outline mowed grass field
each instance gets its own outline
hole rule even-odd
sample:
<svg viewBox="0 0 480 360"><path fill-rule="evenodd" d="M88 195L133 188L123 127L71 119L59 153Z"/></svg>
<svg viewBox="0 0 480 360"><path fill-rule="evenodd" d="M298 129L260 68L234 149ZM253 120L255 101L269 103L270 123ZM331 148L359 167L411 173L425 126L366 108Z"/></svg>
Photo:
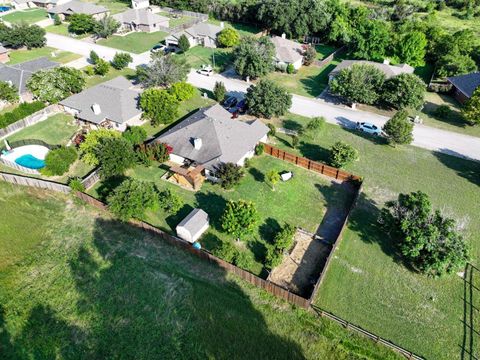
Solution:
<svg viewBox="0 0 480 360"><path fill-rule="evenodd" d="M153 33L139 32L135 32L124 36L114 35L106 39L102 39L98 41L98 44L110 47L129 52L136 53L142 53L151 50L153 46L159 43L164 40L167 35L168 34L164 32L158 31Z"/></svg>
<svg viewBox="0 0 480 360"><path fill-rule="evenodd" d="M9 220L0 222L0 344L3 359L133 359L206 359L401 359L397 355L324 319L316 317L311 313L293 307L199 259L125 224L112 220L107 214L81 204L76 200L60 194L12 185L0 182L0 218Z"/></svg>
<svg viewBox="0 0 480 360"><path fill-rule="evenodd" d="M82 56L67 51L63 51L49 47L42 47L28 50L26 49L22 49L12 50L9 55L11 60L7 63L11 65L23 62L32 60L43 57L46 57L53 61L63 64L73 61L80 58Z"/></svg>
<svg viewBox="0 0 480 360"><path fill-rule="evenodd" d="M24 22L30 24L34 24L40 21L48 18L46 10L39 8L31 9L17 11L13 12L3 16L1 16L2 20L9 22L13 24L16 24Z"/></svg>
<svg viewBox="0 0 480 360"><path fill-rule="evenodd" d="M480 195L480 163L431 152L411 146L392 147L385 145L381 139L375 139L332 125L326 125L326 130L311 139L302 138L297 150L290 148L290 138L280 135L276 145L316 160L327 161L328 150L335 141L342 140L359 149L360 159L345 169L365 178L363 192L351 217L342 242L337 250L316 301L317 305L429 359L459 359L469 348L468 342L471 336L478 341L478 336L474 334L462 323L468 304L464 303L464 280L455 274L439 279L431 278L413 272L404 265L397 252L394 241L378 226L377 219L384 202L397 198L398 194L421 190L430 196L435 208L456 219L465 227L464 234L472 249L473 263L478 265L480 261L480 218L478 214ZM283 125L292 128L307 124L308 119L292 115L285 117ZM476 306L480 306L480 292L473 293ZM476 348L478 356L478 342Z"/></svg>

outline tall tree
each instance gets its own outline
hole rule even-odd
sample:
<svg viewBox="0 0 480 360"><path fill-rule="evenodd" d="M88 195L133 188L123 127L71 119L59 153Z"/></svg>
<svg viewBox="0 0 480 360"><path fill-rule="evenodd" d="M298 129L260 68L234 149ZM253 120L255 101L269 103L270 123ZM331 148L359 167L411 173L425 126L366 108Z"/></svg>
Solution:
<svg viewBox="0 0 480 360"><path fill-rule="evenodd" d="M425 65L425 60L427 41L425 34L419 31L414 31L401 35L396 44L395 55L399 62L406 63L414 67L422 66Z"/></svg>
<svg viewBox="0 0 480 360"><path fill-rule="evenodd" d="M99 162L100 170L100 176L104 179L114 176L122 175L128 169L134 165L135 157L132 144L126 139L122 137L117 138L104 138L100 139L99 143L95 150L95 154Z"/></svg>
<svg viewBox="0 0 480 360"><path fill-rule="evenodd" d="M413 140L413 133L412 135L414 125L408 118L408 112L404 110L400 110L391 118L384 124L383 130L387 135L390 143L394 145L399 144L410 144Z"/></svg>
<svg viewBox="0 0 480 360"><path fill-rule="evenodd" d="M74 13L69 18L69 22L68 31L76 34L80 34L91 33L94 29L95 25L95 21L91 15L84 14L78 13Z"/></svg>
<svg viewBox="0 0 480 360"><path fill-rule="evenodd" d="M250 112L255 115L270 118L273 116L282 116L288 111L292 103L292 95L286 90L272 81L267 79L263 79L258 82L256 86L252 85L247 89L246 102Z"/></svg>
<svg viewBox="0 0 480 360"><path fill-rule="evenodd" d="M185 81L188 73L190 71L190 67L187 63L184 57L177 56L170 54L165 55L158 52L159 53L152 54L152 59L148 66L137 67L137 76L139 81L146 87L166 87L176 82Z"/></svg>
<svg viewBox="0 0 480 360"><path fill-rule="evenodd" d="M266 37L263 37L257 40L255 37L247 37L235 48L233 53L234 61L234 66L237 73L243 77L249 77L254 79L273 71L273 66L274 46L270 39Z"/></svg>
<svg viewBox="0 0 480 360"><path fill-rule="evenodd" d="M251 233L258 222L259 216L255 206L252 202L248 202L243 200L237 201L229 201L227 204L221 219L222 229L226 232L238 238L240 238L247 234Z"/></svg>
<svg viewBox="0 0 480 360"><path fill-rule="evenodd" d="M464 108L462 109L462 113L465 119L469 124L474 125L480 125L480 86L474 92L472 96L465 104Z"/></svg>
<svg viewBox="0 0 480 360"><path fill-rule="evenodd" d="M423 105L426 88L426 84L417 75L404 73L386 80L383 87L382 98L389 106L398 109L403 109L408 108L417 109Z"/></svg>
<svg viewBox="0 0 480 360"><path fill-rule="evenodd" d="M233 28L227 28L223 30L222 30L217 37L217 40L220 45L224 47L230 47L237 46L240 42L240 36L238 32L238 31Z"/></svg>
<svg viewBox="0 0 480 360"><path fill-rule="evenodd" d="M170 94L167 90L155 89L147 89L142 94L140 100L140 107L142 108L145 117L151 120L152 125L167 124L173 121L177 117L179 103L176 97Z"/></svg>
<svg viewBox="0 0 480 360"><path fill-rule="evenodd" d="M93 27L93 31L98 37L103 38L107 38L115 33L119 29L120 25L120 23L111 16L109 16L105 15L104 17L99 20L95 21Z"/></svg>
<svg viewBox="0 0 480 360"><path fill-rule="evenodd" d="M182 34L179 39L178 42L178 46L183 53L187 52L188 51L190 47L190 43L186 35L184 34Z"/></svg>
<svg viewBox="0 0 480 360"><path fill-rule="evenodd" d="M356 58L377 61L383 61L387 54L387 50L391 43L391 34L390 24L384 21L380 20L367 19L363 22L359 23L353 34L352 40L350 44L353 49L353 53Z"/></svg>

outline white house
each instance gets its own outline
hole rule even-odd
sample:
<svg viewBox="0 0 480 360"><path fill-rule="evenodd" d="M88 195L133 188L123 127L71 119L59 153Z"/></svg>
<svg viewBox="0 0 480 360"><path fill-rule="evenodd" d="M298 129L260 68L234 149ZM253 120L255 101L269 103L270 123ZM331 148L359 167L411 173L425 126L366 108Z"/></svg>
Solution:
<svg viewBox="0 0 480 360"><path fill-rule="evenodd" d="M207 213L201 209L196 208L185 218L177 225L176 230L177 236L186 241L192 243L196 242L209 227L209 218Z"/></svg>

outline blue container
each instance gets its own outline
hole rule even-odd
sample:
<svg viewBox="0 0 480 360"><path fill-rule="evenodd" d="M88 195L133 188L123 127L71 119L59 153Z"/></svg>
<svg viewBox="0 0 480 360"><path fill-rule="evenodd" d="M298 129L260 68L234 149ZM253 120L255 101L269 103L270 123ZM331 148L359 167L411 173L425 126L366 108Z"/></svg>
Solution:
<svg viewBox="0 0 480 360"><path fill-rule="evenodd" d="M4 6L0 6L0 12L5 12L11 9L9 8L11 7Z"/></svg>
<svg viewBox="0 0 480 360"><path fill-rule="evenodd" d="M199 250L201 249L201 244L197 242L194 242L192 246L196 249Z"/></svg>

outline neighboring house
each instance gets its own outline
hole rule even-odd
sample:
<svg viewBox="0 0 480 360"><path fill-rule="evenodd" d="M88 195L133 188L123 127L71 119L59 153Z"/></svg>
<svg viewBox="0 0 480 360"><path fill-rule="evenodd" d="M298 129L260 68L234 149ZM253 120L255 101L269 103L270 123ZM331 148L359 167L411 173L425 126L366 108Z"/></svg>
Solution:
<svg viewBox="0 0 480 360"><path fill-rule="evenodd" d="M201 45L205 47L214 48L217 46L217 36L224 28L223 22L219 26L207 23L201 22L191 27L179 32L170 35L166 37L165 42L167 46L177 46L179 40L182 35L185 35L189 41L191 47Z"/></svg>
<svg viewBox="0 0 480 360"><path fill-rule="evenodd" d="M232 119L232 115L220 105L216 104L210 107L201 109L153 140L157 142L164 143L171 147L170 161L188 168L189 167L204 168L206 177L214 175L218 166L223 163L232 163L243 166L245 159L253 157L256 145L260 142L266 141L269 128L259 120L248 123Z"/></svg>
<svg viewBox="0 0 480 360"><path fill-rule="evenodd" d="M31 76L38 71L56 67L61 64L52 61L45 57L37 59L13 65L0 64L0 81L3 81L15 86L19 91L19 95L22 101L32 101L32 96L27 89L27 83Z"/></svg>
<svg viewBox="0 0 480 360"><path fill-rule="evenodd" d="M280 68L282 67L286 68L291 63L297 71L302 66L303 62L303 56L304 50L301 44L297 42L287 39L284 33L281 37L277 36L272 37L271 39L275 47L275 65Z"/></svg>
<svg viewBox="0 0 480 360"><path fill-rule="evenodd" d="M132 82L121 76L87 89L77 94L75 94L60 102L66 112L73 115L79 120L87 124L115 129L123 132L128 126L140 125L144 122L141 119L142 112L138 104L139 98L141 91L133 88Z"/></svg>
<svg viewBox="0 0 480 360"><path fill-rule="evenodd" d="M44 8L49 9L55 6L63 4L68 2L70 0L13 0L12 2L12 6L16 9L20 10L25 9L36 7L40 7Z"/></svg>
<svg viewBox="0 0 480 360"><path fill-rule="evenodd" d="M150 5L149 0L132 0L131 3L131 7L134 9L145 9L150 7Z"/></svg>
<svg viewBox="0 0 480 360"><path fill-rule="evenodd" d="M53 18L53 16L58 15L63 20L68 19L68 17L74 14L82 14L91 15L94 19L98 20L109 14L109 10L102 6L96 5L92 3L87 3L75 0L73 0L68 2L61 5L56 6L48 10L49 16Z"/></svg>
<svg viewBox="0 0 480 360"><path fill-rule="evenodd" d="M193 210L177 225L176 230L177 236L186 241L193 243L197 241L201 236L209 227L209 219L208 215L203 209L196 208Z"/></svg>
<svg viewBox="0 0 480 360"><path fill-rule="evenodd" d="M380 63L371 61L361 60L344 60L332 70L329 75L329 82L342 70L350 67L355 64L364 64L371 65L375 67L384 73L387 79L404 73L412 74L414 72L414 68L407 64L390 65L388 61L384 61L384 63Z"/></svg>
<svg viewBox="0 0 480 360"><path fill-rule="evenodd" d="M10 60L9 57L9 49L5 48L1 42L0 44L0 63L6 63Z"/></svg>
<svg viewBox="0 0 480 360"><path fill-rule="evenodd" d="M480 72L473 73L451 77L447 78L447 81L452 84L454 97L462 104L472 97L474 91L480 86Z"/></svg>
<svg viewBox="0 0 480 360"><path fill-rule="evenodd" d="M169 18L155 14L151 10L147 9L131 9L119 14L113 15L113 18L117 20L121 25L121 30L126 31L132 31L153 32L168 29L169 25Z"/></svg>

